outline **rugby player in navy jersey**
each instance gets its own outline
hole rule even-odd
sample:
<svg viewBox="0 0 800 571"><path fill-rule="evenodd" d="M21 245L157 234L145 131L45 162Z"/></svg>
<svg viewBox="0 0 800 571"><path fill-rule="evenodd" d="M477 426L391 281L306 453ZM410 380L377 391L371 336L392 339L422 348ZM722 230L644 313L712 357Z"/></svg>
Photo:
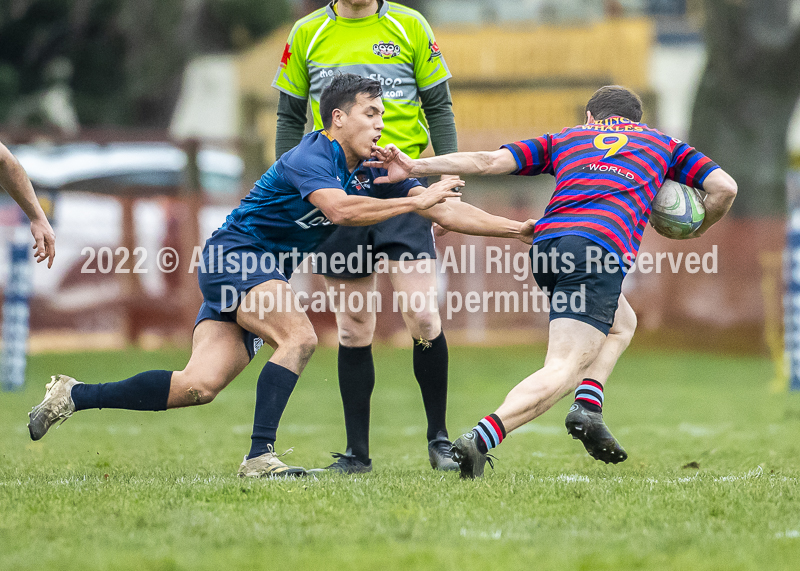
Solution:
<svg viewBox="0 0 800 571"><path fill-rule="evenodd" d="M639 122L643 114L638 95L617 85L600 88L586 104L586 123L551 135L506 145L494 152L458 153L413 161L393 147L374 149L375 159L367 165L388 169L388 175L375 182L399 181L408 177L441 174L510 174L523 175L552 174L557 186L542 218L536 223L531 254L533 277L551 300L548 348L544 367L518 383L495 413L483 418L473 430L453 442L454 459L459 463L462 477L481 477L490 449L500 444L507 434L545 412L571 390L575 389L575 400L565 421L569 434L581 440L590 455L609 464L624 461L628 456L606 427L602 418L603 388L615 364L635 333L636 316L621 291L623 277L634 261L655 195L666 177L706 191L704 221L691 238L701 236L728 212L738 191L735 181L712 161L693 148Z"/></svg>
<svg viewBox="0 0 800 571"><path fill-rule="evenodd" d="M415 179L379 185L374 180L383 173L362 165L383 130L381 83L352 74L339 74L323 92L320 100L324 129L307 134L298 146L281 156L206 243L197 276L204 299L195 324L191 359L182 371L148 371L119 382L87 385L65 375L54 376L42 403L33 408L28 426L32 440L39 440L55 422L84 409L107 408L156 411L208 403L244 369L264 341L275 349L257 380L255 417L250 450L238 470L241 477L303 475L305 469L285 465L274 452L278 423L299 376L316 347L317 339L308 317L288 282L302 255L313 251L338 225L370 225L403 213L418 212L448 229L478 235L517 238L531 244L534 222L521 223L489 214L466 203L445 200L461 194L450 189L463 186L463 180L444 180L424 189Z"/></svg>

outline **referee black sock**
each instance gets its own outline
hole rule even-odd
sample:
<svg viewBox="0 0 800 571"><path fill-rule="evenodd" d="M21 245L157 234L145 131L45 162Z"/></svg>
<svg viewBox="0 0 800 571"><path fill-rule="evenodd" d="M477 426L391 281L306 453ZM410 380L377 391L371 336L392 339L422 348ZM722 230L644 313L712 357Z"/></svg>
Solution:
<svg viewBox="0 0 800 571"><path fill-rule="evenodd" d="M267 362L259 376L256 391L256 403L253 430L251 438L251 448L247 458L250 459L274 450L277 429L284 410L298 379L299 375L273 362Z"/></svg>
<svg viewBox="0 0 800 571"><path fill-rule="evenodd" d="M347 347L340 344L338 354L338 374L340 391L343 405L347 442L347 449L360 461L365 463L369 462L369 443L370 409L371 396L375 385L375 372L371 344L364 347Z"/></svg>
<svg viewBox="0 0 800 571"><path fill-rule="evenodd" d="M413 370L421 391L428 424L427 433L428 441L434 440L441 435L447 438L446 419L449 353L446 340L443 330L439 336L429 341L421 340L415 340L413 351Z"/></svg>
<svg viewBox="0 0 800 571"><path fill-rule="evenodd" d="M141 373L122 381L110 383L90 384L77 384L72 387L71 396L77 411L89 409L97 409L108 408L147 411L162 411L167 409L167 403L171 381L172 371L154 370Z"/></svg>

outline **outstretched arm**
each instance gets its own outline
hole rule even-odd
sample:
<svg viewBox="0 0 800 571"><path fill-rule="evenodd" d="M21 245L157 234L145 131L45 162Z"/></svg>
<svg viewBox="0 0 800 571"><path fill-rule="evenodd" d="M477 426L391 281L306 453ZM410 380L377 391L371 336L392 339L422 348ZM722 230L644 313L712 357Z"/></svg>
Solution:
<svg viewBox="0 0 800 571"><path fill-rule="evenodd" d="M348 195L342 189L330 188L316 190L308 196L308 200L322 211L333 224L349 226L365 226L381 222L397 215L412 212L422 213L439 203L443 203L449 198L462 196L460 192L455 192L451 189L464 186L464 180L451 180L435 182L426 189L420 186L414 187L407 197L399 198L381 199L365 196Z"/></svg>
<svg viewBox="0 0 800 571"><path fill-rule="evenodd" d="M502 149L495 151L463 152L421 159L411 159L394 145L389 144L386 148L373 146L373 160L364 164L367 166L386 169L388 172L387 176L376 179L376 183L398 182L407 178L422 176L442 174L469 174L490 175L509 174L517 170L518 166L511 152L507 149Z"/></svg>
<svg viewBox="0 0 800 571"><path fill-rule="evenodd" d="M528 244L532 243L535 220L529 220L522 222L491 214L481 209L462 201L448 201L443 203L437 204L426 210L418 212L419 214L437 223L448 230L471 235L519 239ZM411 191L417 191L417 187Z"/></svg>
<svg viewBox="0 0 800 571"><path fill-rule="evenodd" d="M703 190L707 193L704 203L706 212L702 225L690 236L693 238L702 236L712 225L718 221L729 211L736 196L738 189L737 185L733 178L720 168L713 171L709 174L703 182Z"/></svg>
<svg viewBox="0 0 800 571"><path fill-rule="evenodd" d="M34 247L37 263L48 259L48 268L52 266L55 255L55 236L52 228L37 199L33 188L22 166L6 147L0 142L0 185L19 205L30 221L30 229L35 241Z"/></svg>

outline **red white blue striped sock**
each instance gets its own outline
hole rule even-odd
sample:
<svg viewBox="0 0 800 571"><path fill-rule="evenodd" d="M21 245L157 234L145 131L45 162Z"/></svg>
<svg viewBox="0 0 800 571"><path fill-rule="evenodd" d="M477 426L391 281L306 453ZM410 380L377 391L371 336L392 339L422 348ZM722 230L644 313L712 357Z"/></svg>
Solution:
<svg viewBox="0 0 800 571"><path fill-rule="evenodd" d="M598 382L589 378L583 380L575 392L575 400L580 402L589 410L593 412L602 412L602 408L604 399L603 386Z"/></svg>
<svg viewBox="0 0 800 571"><path fill-rule="evenodd" d="M497 446L502 442L506 435L506 431L500 418L494 413L483 418L473 430L480 438L478 442L479 446L479 450L485 454L491 449ZM485 445L486 450L483 450L480 443Z"/></svg>

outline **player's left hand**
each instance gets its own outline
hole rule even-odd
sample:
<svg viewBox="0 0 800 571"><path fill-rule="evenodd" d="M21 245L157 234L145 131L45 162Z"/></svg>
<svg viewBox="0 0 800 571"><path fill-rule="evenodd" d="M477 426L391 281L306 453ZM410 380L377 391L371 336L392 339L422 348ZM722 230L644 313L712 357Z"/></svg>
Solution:
<svg viewBox="0 0 800 571"><path fill-rule="evenodd" d="M410 157L401 151L394 144L390 144L383 148L373 144L372 149L372 159L364 163L364 166L375 168L387 169L387 176L376 178L374 182L378 184L396 183L405 180L411 176L413 161Z"/></svg>
<svg viewBox="0 0 800 571"><path fill-rule="evenodd" d="M426 210L440 203L444 203L448 199L456 198L461 196L459 189L465 185L464 180L453 180L439 181L432 184L414 197L417 203L416 210Z"/></svg>
<svg viewBox="0 0 800 571"><path fill-rule="evenodd" d="M55 234L49 222L45 216L31 221L30 229L35 241L34 248L36 261L40 263L46 259L48 260L47 268L51 268L55 257Z"/></svg>
<svg viewBox="0 0 800 571"><path fill-rule="evenodd" d="M537 220L533 219L529 219L521 224L520 233L519 239L523 242L530 245L533 241L534 230Z"/></svg>

